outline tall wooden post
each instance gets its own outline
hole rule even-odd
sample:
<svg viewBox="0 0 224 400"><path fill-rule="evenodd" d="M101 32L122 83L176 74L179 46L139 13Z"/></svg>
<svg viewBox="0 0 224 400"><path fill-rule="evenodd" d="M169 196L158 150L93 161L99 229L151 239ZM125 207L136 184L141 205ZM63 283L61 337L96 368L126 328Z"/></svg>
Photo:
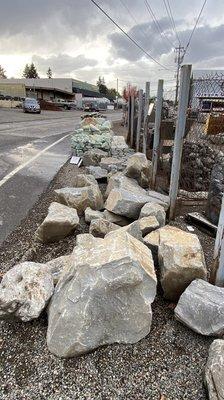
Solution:
<svg viewBox="0 0 224 400"><path fill-rule="evenodd" d="M150 92L150 82L146 82L145 93L145 98L144 115L144 121L143 138L143 153L146 154L147 138L148 125L147 120L149 104Z"/></svg>
<svg viewBox="0 0 224 400"><path fill-rule="evenodd" d="M151 185L153 189L155 189L156 183L156 177L158 164L158 160L160 144L160 130L162 115L163 95L163 85L164 81L159 79L158 83L157 96L156 103L155 124L154 134L153 145L152 166L152 180Z"/></svg>
<svg viewBox="0 0 224 400"><path fill-rule="evenodd" d="M143 91L141 88L139 91L139 99L138 116L137 132L136 141L136 152L139 152L140 141L140 137L142 121L143 102Z"/></svg>
<svg viewBox="0 0 224 400"><path fill-rule="evenodd" d="M131 97L131 138L130 142L131 148L133 148L134 140L134 119L135 103L135 98L133 94Z"/></svg>

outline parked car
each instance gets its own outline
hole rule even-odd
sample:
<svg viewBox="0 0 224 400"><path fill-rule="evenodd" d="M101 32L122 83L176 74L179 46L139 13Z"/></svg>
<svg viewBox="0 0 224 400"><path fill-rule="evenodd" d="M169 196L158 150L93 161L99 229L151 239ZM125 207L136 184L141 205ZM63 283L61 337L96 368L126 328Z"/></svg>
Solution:
<svg viewBox="0 0 224 400"><path fill-rule="evenodd" d="M25 98L25 100L23 102L23 112L25 113L29 112L32 113L36 113L40 114L41 112L40 105L39 103L36 99L32 98Z"/></svg>

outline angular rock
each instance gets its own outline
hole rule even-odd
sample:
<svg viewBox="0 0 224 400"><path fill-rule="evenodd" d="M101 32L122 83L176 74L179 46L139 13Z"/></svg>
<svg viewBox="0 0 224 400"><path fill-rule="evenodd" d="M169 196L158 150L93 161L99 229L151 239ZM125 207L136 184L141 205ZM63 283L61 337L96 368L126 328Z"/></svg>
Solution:
<svg viewBox="0 0 224 400"><path fill-rule="evenodd" d="M130 224L120 228L119 230L119 234L123 233L127 233L136 239L143 242L142 233L141 228L140 230L140 225L138 221L134 221L134 222ZM117 231L113 231L113 232L108 233L108 235L117 234Z"/></svg>
<svg viewBox="0 0 224 400"><path fill-rule="evenodd" d="M102 158L100 162L100 167L107 170L108 172L112 171L116 172L117 171L122 171L125 167L125 165L122 159L120 159L112 157L108 157L106 158Z"/></svg>
<svg viewBox="0 0 224 400"><path fill-rule="evenodd" d="M95 210L99 210L103 208L103 203L104 205L102 194L97 183L95 185L94 181L96 182L93 176L89 175L81 175L78 179L77 183L78 187L72 188L74 187L66 187L61 189L55 190L57 196L57 200L61 203L67 205L76 209L79 214L83 213L88 206Z"/></svg>
<svg viewBox="0 0 224 400"><path fill-rule="evenodd" d="M159 246L158 255L161 277L161 283L164 293L164 297L175 302L191 282L197 278L206 279L207 277L207 271L203 251L197 235L185 232L177 228L173 229L171 226L167 229L166 227L158 229L159 235Z"/></svg>
<svg viewBox="0 0 224 400"><path fill-rule="evenodd" d="M54 242L62 239L69 235L77 226L79 223L79 218L76 210L65 205L55 202L53 202L49 207L47 216L42 223L38 228L35 234L35 239L40 241L44 243Z"/></svg>
<svg viewBox="0 0 224 400"><path fill-rule="evenodd" d="M165 225L166 217L166 213L164 209L164 207L159 204L155 203L146 203L141 210L139 218L148 217L148 216L152 216L156 217L156 218L159 223L160 227L164 226Z"/></svg>
<svg viewBox="0 0 224 400"><path fill-rule="evenodd" d="M105 197L108 197L109 193L114 189L124 189L133 193L137 195L147 195L147 192L142 188L141 188L135 180L127 177L121 172L118 172L114 174L109 178L108 185L106 191Z"/></svg>
<svg viewBox="0 0 224 400"><path fill-rule="evenodd" d="M50 351L60 357L72 357L88 352L100 346L113 343L134 343L140 340L150 332L152 313L150 305L154 299L156 292L156 279L151 252L144 245L126 233L117 234L78 246L75 249L72 266L59 281L49 307L49 314L47 338L47 344Z"/></svg>
<svg viewBox="0 0 224 400"><path fill-rule="evenodd" d="M18 319L25 322L38 318L41 313L46 306L53 293L54 289L53 279L51 274L47 269L46 265L32 262L24 262L13 267L4 275L0 284L0 319Z"/></svg>
<svg viewBox="0 0 224 400"><path fill-rule="evenodd" d="M100 181L102 180L106 180L107 178L108 172L107 170L102 168L99 166L91 166L87 167L87 169L88 173L93 175L95 179Z"/></svg>
<svg viewBox="0 0 224 400"><path fill-rule="evenodd" d="M214 336L221 337L224 333L224 288L220 288L200 279L196 279L190 284L181 296L175 309L175 317L180 321L196 332L208 336Z"/></svg>
<svg viewBox="0 0 224 400"><path fill-rule="evenodd" d="M151 173L152 167L152 163L148 161L144 153L136 153L131 156L130 156L128 160L127 165L125 172L126 176L137 180L140 186L145 188L149 187Z"/></svg>
<svg viewBox="0 0 224 400"><path fill-rule="evenodd" d="M220 400L224 399L224 378L223 380L224 372L224 340L218 339L214 340L209 349L209 354L207 362L205 369L205 373L204 380L207 387L209 398L211 400Z"/></svg>
<svg viewBox="0 0 224 400"><path fill-rule="evenodd" d="M92 220L97 219L103 219L104 217L104 213L96 210L94 210L89 207L87 207L85 211L85 219L86 223L90 223Z"/></svg>
<svg viewBox="0 0 224 400"><path fill-rule="evenodd" d="M126 218L119 215L113 213L107 210L104 210L103 215L106 220L113 223L118 225L121 226L125 226L129 224L130 224L130 220L129 220Z"/></svg>
<svg viewBox="0 0 224 400"><path fill-rule="evenodd" d="M149 197L149 202L151 203L155 203L160 205L164 207L165 211L167 211L169 207L169 201L170 203L169 196L167 195L165 195L161 193L154 191L150 190L146 192Z"/></svg>
<svg viewBox="0 0 224 400"><path fill-rule="evenodd" d="M83 156L83 164L84 166L88 166L92 165L95 166L99 166L101 159L107 157L107 152L106 152L102 150L98 149L94 148L96 149L92 149L85 152Z"/></svg>
<svg viewBox="0 0 224 400"><path fill-rule="evenodd" d="M147 216L149 217L144 217L139 219L136 223L139 223L140 228L143 237L150 233L151 232L159 228L160 226L158 221L156 217L154 216Z"/></svg>
<svg viewBox="0 0 224 400"><path fill-rule="evenodd" d="M114 213L120 215L130 218L137 219L139 216L140 211L144 204L150 201L147 195L139 193L139 194L123 189L113 189L109 194L105 204L105 208L109 211Z"/></svg>
<svg viewBox="0 0 224 400"><path fill-rule="evenodd" d="M84 233L86 234L80 234L76 236L76 245L79 246L86 246L86 245L90 247L90 245L94 245L96 242L97 241L102 241L103 239L95 237L93 235L89 233ZM75 247L73 251L73 254L76 254L77 248Z"/></svg>
<svg viewBox="0 0 224 400"><path fill-rule="evenodd" d="M96 237L100 237L102 238L108 233L112 231L116 230L120 228L121 227L117 225L108 221L105 219L94 219L96 220L92 220L90 224L89 233Z"/></svg>
<svg viewBox="0 0 224 400"><path fill-rule="evenodd" d="M143 238L143 243L151 250L155 266L158 266L158 253L159 241L160 233L159 235L159 230L155 230L150 233Z"/></svg>
<svg viewBox="0 0 224 400"><path fill-rule="evenodd" d="M49 272L52 274L54 285L56 285L63 271L66 267L68 268L71 256L72 255L66 255L64 256L60 256L54 259L53 259L46 263L46 266Z"/></svg>

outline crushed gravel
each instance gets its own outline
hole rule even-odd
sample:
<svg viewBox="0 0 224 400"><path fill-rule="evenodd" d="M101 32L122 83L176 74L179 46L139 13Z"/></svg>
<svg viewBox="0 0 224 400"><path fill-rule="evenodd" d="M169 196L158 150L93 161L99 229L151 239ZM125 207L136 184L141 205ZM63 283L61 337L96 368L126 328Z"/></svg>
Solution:
<svg viewBox="0 0 224 400"><path fill-rule="evenodd" d="M4 321L0 323L1 375L0 400L7 400L94 400L120 400L124 399L133 400L183 400L207 400L206 392L203 383L203 372L212 339L198 335L174 319L173 309L175 305L165 301L162 297L160 286L156 299L152 306L153 312L152 328L150 334L138 343L130 345L114 344L100 348L91 353L75 358L67 360L57 358L48 351L46 344L47 318L46 312L37 320L27 323L10 323ZM59 172L47 190L19 226L7 239L0 248L0 273L5 272L13 265L24 259L40 262L44 262L61 255L71 253L75 243L77 233L88 232L88 227L82 217L79 231L58 243L48 245L34 244L33 235L36 229L46 215L47 209L51 201L55 200L53 190L71 184L75 174L83 172L83 168L78 168L67 163ZM195 228L204 249L207 263L211 265L214 240ZM185 220L180 215L174 224L187 231ZM105 185L101 185L101 190L105 191Z"/></svg>

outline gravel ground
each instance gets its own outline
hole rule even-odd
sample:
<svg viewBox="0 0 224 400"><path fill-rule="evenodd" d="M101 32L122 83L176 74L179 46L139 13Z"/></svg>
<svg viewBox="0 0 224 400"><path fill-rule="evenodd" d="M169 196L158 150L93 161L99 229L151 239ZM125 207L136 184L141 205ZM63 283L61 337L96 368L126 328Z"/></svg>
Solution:
<svg viewBox="0 0 224 400"><path fill-rule="evenodd" d="M74 359L65 360L57 358L49 353L46 344L47 318L46 312L38 320L27 323L17 323L1 322L0 326L1 368L0 400L73 400L77 399L100 400L142 399L153 400L203 400L207 398L203 383L203 372L208 352L212 339L198 335L182 325L174 319L173 311L174 305L163 300L160 287L153 307L153 322L150 334L138 343L133 345L124 345L116 344L103 347L93 352ZM76 233L88 232L88 228L82 218L79 231L56 244L49 245L33 244L33 235L37 227L46 215L47 208L54 198L53 189L61 187L71 183L76 173L84 172L82 168L78 169L67 163L59 172L48 189L42 196L19 227L9 236L0 249L0 263L1 273L6 271L13 265L22 259L43 262L63 254L69 254L74 247ZM202 244L208 265L210 265L214 240L196 229ZM179 216L174 224L187 231L183 217ZM105 191L105 185L101 185L101 190Z"/></svg>

